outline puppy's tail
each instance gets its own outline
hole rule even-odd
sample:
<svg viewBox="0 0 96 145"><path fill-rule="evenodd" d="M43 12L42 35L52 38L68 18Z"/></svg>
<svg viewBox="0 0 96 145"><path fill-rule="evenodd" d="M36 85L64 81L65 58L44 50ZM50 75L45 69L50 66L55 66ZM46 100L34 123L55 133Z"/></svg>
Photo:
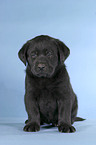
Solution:
<svg viewBox="0 0 96 145"><path fill-rule="evenodd" d="M80 117L76 117L75 119L75 123L77 121L82 121L87 120Z"/></svg>

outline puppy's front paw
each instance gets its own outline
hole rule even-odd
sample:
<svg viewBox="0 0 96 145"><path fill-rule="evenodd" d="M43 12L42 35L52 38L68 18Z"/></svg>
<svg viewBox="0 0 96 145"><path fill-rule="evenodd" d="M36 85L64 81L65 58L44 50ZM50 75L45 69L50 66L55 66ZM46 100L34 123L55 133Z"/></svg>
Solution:
<svg viewBox="0 0 96 145"><path fill-rule="evenodd" d="M60 132L71 133L76 131L76 129L72 126L69 125L65 123L61 123L58 127L58 129Z"/></svg>
<svg viewBox="0 0 96 145"><path fill-rule="evenodd" d="M34 122L35 123L31 123L26 125L25 126L23 130L27 132L36 132L40 130L40 125L38 125L38 124Z"/></svg>

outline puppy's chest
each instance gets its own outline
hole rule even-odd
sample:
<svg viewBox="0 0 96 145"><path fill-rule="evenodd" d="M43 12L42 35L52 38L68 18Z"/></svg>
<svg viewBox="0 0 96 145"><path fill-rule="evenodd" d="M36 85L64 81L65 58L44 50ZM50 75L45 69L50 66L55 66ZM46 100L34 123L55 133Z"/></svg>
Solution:
<svg viewBox="0 0 96 145"><path fill-rule="evenodd" d="M51 92L45 89L46 90L41 91L40 96L39 94L38 102L40 110L41 113L44 114L50 114L50 112L53 114L57 107L57 101L55 95L54 97L54 93Z"/></svg>

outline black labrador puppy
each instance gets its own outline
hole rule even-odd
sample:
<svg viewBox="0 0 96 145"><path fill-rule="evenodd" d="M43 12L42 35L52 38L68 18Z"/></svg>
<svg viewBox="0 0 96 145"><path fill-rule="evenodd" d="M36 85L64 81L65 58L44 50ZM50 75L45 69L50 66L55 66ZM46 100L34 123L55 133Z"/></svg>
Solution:
<svg viewBox="0 0 96 145"><path fill-rule="evenodd" d="M26 110L28 114L28 119L24 128L24 131L33 132L39 131L40 129L40 125L44 124L45 123L50 124L51 122L53 126L58 126L58 130L61 132L67 132L67 133L76 131L75 130L75 128L71 125L77 120L83 120L82 118L78 118L76 117L78 105L77 100L76 94L74 92L70 83L70 80L64 62L69 55L70 54L70 50L69 49L64 43L57 39L55 39L46 35L42 35L34 38L28 41L23 46L20 50L18 54L20 59L25 65L27 64L26 74L25 87L25 104Z"/></svg>

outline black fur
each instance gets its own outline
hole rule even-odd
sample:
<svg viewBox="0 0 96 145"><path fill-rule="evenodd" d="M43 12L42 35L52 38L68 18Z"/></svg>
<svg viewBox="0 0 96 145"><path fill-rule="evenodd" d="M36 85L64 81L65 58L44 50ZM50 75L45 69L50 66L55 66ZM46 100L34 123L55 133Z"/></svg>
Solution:
<svg viewBox="0 0 96 145"><path fill-rule="evenodd" d="M71 86L69 77L66 68L64 64L65 59L69 56L70 52L69 48L62 42L59 40L45 35L41 35L34 38L30 40L25 44L23 46L20 50L18 54L22 62L26 65L26 61L28 63L26 71L25 90L25 104L26 110L28 114L28 119L24 128L24 131L32 131L32 132L41 130L40 129L40 125L44 123L48 123L48 124L52 123L54 126L58 126L58 130L61 132L73 132L76 130L75 129L72 125L76 119L77 109L78 107L77 98Z"/></svg>

